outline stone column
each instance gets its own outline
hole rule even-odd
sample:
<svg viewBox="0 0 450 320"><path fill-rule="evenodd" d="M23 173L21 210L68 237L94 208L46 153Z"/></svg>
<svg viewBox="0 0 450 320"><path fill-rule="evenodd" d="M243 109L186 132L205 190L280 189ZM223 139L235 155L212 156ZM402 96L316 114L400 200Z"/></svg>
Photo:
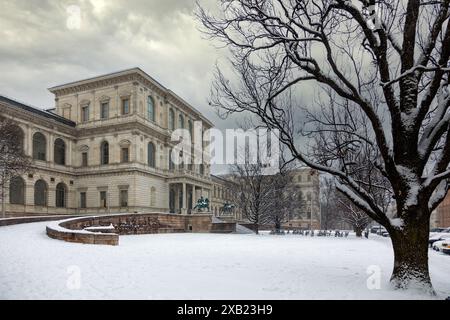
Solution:
<svg viewBox="0 0 450 320"><path fill-rule="evenodd" d="M192 208L194 208L196 204L196 190L195 185L192 185Z"/></svg>
<svg viewBox="0 0 450 320"><path fill-rule="evenodd" d="M51 134L48 134L46 138L47 138L47 150L46 159L49 163L50 162L54 163L54 147L53 149L54 140L53 133L49 133Z"/></svg>
<svg viewBox="0 0 450 320"><path fill-rule="evenodd" d="M186 183L183 182L182 185L182 206L181 210L182 214L186 214L187 212L187 196Z"/></svg>
<svg viewBox="0 0 450 320"><path fill-rule="evenodd" d="M73 163L75 163L72 158L73 141L70 139L69 139L67 144L67 148L66 153L67 154L66 159L66 165L69 166L73 166Z"/></svg>
<svg viewBox="0 0 450 320"><path fill-rule="evenodd" d="M33 147L33 141L32 130L30 126L27 126L25 134L26 140L25 146L24 146L26 151L25 152L27 156L33 157L33 150L32 145Z"/></svg>

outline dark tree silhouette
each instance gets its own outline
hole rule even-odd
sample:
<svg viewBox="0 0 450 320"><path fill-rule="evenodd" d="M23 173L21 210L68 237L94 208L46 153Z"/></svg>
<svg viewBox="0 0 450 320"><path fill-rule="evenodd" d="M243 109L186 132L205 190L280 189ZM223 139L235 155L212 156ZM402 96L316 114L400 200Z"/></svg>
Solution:
<svg viewBox="0 0 450 320"><path fill-rule="evenodd" d="M12 178L19 176L27 172L31 172L31 159L24 154L23 147L23 138L24 140L23 132L15 122L7 118L0 118L0 182L2 206L2 217L6 217L5 206L5 188Z"/></svg>

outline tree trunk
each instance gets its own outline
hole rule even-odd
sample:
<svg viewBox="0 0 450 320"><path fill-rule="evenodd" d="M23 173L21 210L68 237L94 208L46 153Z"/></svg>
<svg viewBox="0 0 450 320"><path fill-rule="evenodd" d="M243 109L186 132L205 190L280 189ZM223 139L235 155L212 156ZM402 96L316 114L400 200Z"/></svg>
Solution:
<svg viewBox="0 0 450 320"><path fill-rule="evenodd" d="M281 231L281 222L277 220L275 222L275 231L276 233L280 233Z"/></svg>
<svg viewBox="0 0 450 320"><path fill-rule="evenodd" d="M355 227L356 238L357 237L362 237L362 228L358 227Z"/></svg>
<svg viewBox="0 0 450 320"><path fill-rule="evenodd" d="M426 211L415 208L407 216L412 218L404 219L404 226L400 229L391 227L389 231L394 251L394 266L391 278L391 282L394 287L398 289L418 289L434 295L435 294L432 286L429 273L428 260L429 221L429 215Z"/></svg>
<svg viewBox="0 0 450 320"><path fill-rule="evenodd" d="M257 222L255 223L254 224L254 230L256 234L259 234L259 226Z"/></svg>

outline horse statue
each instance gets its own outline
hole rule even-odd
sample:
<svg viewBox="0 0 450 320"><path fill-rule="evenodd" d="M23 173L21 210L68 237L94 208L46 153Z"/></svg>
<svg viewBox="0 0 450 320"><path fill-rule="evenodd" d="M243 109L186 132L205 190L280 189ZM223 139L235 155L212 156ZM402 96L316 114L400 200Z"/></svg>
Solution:
<svg viewBox="0 0 450 320"><path fill-rule="evenodd" d="M220 214L222 215L231 214L233 210L235 207L235 205L233 204L228 203L230 202L226 202L222 208L220 208Z"/></svg>
<svg viewBox="0 0 450 320"><path fill-rule="evenodd" d="M208 212L210 210L209 205L209 199L207 198L203 198L203 196L201 196L200 199L197 200L197 204L196 205L193 209L193 210L197 209L198 213L199 212L203 211L203 209L207 209Z"/></svg>

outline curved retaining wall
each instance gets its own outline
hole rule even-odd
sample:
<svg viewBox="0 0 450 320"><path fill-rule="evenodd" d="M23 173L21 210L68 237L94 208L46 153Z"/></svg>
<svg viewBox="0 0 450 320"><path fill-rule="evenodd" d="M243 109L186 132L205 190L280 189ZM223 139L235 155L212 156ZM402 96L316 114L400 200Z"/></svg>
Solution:
<svg viewBox="0 0 450 320"><path fill-rule="evenodd" d="M72 217L80 217L76 215L50 215L48 216L34 216L16 217L4 218L0 219L0 227L2 226L6 226L20 224L39 222L52 221L59 220Z"/></svg>
<svg viewBox="0 0 450 320"><path fill-rule="evenodd" d="M119 245L119 235L141 234L164 233L191 232L210 232L212 223L211 214L179 215L160 213L144 213L142 214L120 214L100 216L92 216L69 219L50 223L46 229L48 236L54 239L80 243L90 244ZM110 228L106 228L100 232L86 230L85 228L102 226L107 227L112 225L114 229Z"/></svg>

